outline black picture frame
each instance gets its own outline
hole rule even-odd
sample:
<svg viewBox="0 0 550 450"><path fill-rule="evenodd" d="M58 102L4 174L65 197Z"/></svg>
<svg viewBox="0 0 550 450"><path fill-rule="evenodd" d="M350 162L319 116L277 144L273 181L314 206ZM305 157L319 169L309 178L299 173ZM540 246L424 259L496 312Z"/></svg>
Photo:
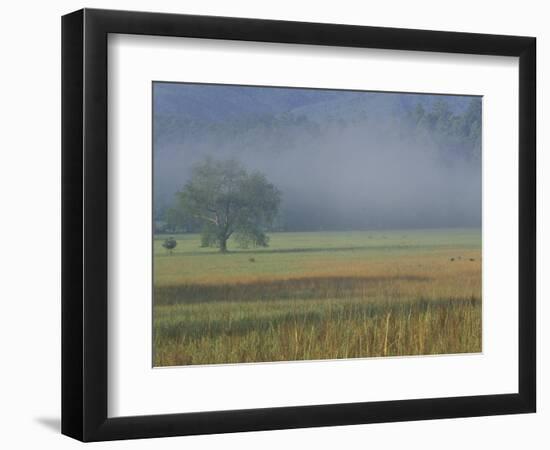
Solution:
<svg viewBox="0 0 550 450"><path fill-rule="evenodd" d="M83 441L92 441L342 425L536 412L536 77L536 38L530 37L478 34L235 18L84 9L62 17L62 433ZM301 44L507 56L519 56L519 289L518 293L519 321L519 392L491 395L288 407L108 418L107 342L107 233L107 36L111 33Z"/></svg>

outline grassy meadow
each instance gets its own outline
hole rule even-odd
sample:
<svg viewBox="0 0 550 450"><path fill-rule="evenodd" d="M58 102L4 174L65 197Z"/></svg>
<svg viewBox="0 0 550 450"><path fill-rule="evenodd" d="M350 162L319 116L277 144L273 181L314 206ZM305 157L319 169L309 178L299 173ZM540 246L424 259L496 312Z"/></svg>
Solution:
<svg viewBox="0 0 550 450"><path fill-rule="evenodd" d="M157 235L154 240L153 364L157 366L303 360L480 352L482 323L481 304L481 233L479 229L448 229L444 230L421 230L334 232L271 233L269 247L241 249L229 241L229 253L223 255L215 248L200 248L200 237L194 234L176 235L177 246L171 254L161 246L167 236Z"/></svg>

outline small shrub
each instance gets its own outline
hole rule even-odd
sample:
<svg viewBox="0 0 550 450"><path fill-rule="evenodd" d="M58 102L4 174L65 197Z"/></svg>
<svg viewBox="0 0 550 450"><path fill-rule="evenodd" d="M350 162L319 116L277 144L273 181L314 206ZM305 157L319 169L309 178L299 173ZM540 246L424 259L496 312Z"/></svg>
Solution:
<svg viewBox="0 0 550 450"><path fill-rule="evenodd" d="M162 245L169 253L170 254L172 254L173 249L177 246L177 241L172 237L166 238Z"/></svg>

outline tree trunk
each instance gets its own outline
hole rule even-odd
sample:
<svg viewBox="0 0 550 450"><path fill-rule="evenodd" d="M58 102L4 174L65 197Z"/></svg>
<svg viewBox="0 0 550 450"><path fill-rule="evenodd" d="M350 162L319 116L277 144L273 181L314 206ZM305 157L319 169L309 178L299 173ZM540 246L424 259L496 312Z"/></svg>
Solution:
<svg viewBox="0 0 550 450"><path fill-rule="evenodd" d="M227 251L227 238L220 238L220 246L219 248L221 253L226 253Z"/></svg>

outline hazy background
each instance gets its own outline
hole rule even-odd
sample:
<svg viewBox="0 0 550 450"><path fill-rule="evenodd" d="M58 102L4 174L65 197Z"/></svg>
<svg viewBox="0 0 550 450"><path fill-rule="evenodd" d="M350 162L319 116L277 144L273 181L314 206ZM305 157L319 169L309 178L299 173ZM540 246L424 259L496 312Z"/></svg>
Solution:
<svg viewBox="0 0 550 450"><path fill-rule="evenodd" d="M168 211L176 205L174 195L188 180L192 165L208 156L218 159L236 159L249 169L262 171L282 192L281 213L276 225L279 230L296 231L398 228L425 228L481 226L481 97L391 93L167 83L153 84L154 213L157 232L166 227Z"/></svg>

